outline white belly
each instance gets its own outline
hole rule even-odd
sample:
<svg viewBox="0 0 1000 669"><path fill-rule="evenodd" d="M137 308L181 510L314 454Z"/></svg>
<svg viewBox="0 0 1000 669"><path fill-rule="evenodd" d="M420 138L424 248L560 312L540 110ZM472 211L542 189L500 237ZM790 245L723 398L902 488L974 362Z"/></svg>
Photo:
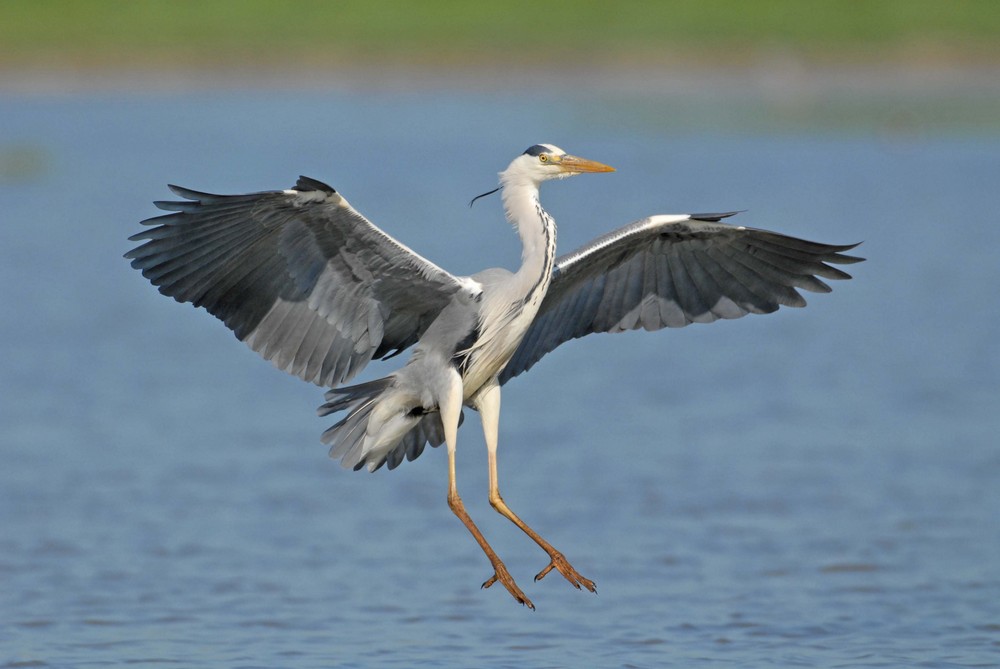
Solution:
<svg viewBox="0 0 1000 669"><path fill-rule="evenodd" d="M490 381L500 373L513 356L536 315L541 301L540 297L532 304L525 304L523 309L512 319L502 321L484 332L476 345L462 374L464 399L468 400L474 396ZM543 289L539 295L545 295Z"/></svg>

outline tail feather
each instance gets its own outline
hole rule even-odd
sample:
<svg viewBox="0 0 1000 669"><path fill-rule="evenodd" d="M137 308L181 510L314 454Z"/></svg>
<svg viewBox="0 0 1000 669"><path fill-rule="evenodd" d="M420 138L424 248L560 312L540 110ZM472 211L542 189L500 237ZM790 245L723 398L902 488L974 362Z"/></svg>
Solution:
<svg viewBox="0 0 1000 669"><path fill-rule="evenodd" d="M373 415L383 402L394 403L392 376L360 384L329 390L325 396L327 402L318 408L318 415L325 416L339 411L350 410L346 416L323 433L320 441L330 446L329 454L331 458L340 459L342 465L357 470L367 467L372 472L387 464L391 471L405 459L413 460L422 453L428 442L435 448L444 442L443 425L438 411L426 412L418 406L407 412L403 406L386 416L385 411L372 422Z"/></svg>
<svg viewBox="0 0 1000 669"><path fill-rule="evenodd" d="M411 461L415 459L424 451L425 445L429 443L433 447L437 447L444 443L444 429L439 412L432 412L424 415L416 426L411 429L387 455L384 462L390 470L394 469L403 461L404 455L406 460ZM464 421L464 412L459 417L459 426Z"/></svg>
<svg viewBox="0 0 1000 669"><path fill-rule="evenodd" d="M385 377L371 381L346 387L332 389L326 392L324 397L328 401L320 406L317 411L319 416L325 416L348 408L366 398L377 396L392 384L392 377Z"/></svg>

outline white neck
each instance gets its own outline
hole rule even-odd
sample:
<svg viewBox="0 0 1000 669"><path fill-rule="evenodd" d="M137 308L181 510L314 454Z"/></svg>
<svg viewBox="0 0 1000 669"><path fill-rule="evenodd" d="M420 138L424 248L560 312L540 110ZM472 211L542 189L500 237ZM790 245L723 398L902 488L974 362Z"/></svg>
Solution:
<svg viewBox="0 0 1000 669"><path fill-rule="evenodd" d="M502 198L507 219L516 229L522 242L522 264L517 273L518 279L526 284L526 289L540 280L547 286L555 254L556 225L554 221L540 205L538 183L520 174L508 170L500 174Z"/></svg>

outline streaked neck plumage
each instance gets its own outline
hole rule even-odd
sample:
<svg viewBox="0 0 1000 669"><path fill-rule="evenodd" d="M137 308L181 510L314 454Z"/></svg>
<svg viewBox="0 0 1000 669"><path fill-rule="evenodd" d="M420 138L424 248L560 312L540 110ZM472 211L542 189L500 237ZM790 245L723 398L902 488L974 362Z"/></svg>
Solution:
<svg viewBox="0 0 1000 669"><path fill-rule="evenodd" d="M502 199L507 220L516 228L522 243L522 265L515 275L518 283L523 289L523 298L536 297L540 300L548 286L555 257L556 235L556 224L539 202L539 183L518 170L508 169L500 174Z"/></svg>
<svg viewBox="0 0 1000 669"><path fill-rule="evenodd" d="M500 174L503 204L507 218L516 229L522 241L522 265L514 274L495 284L492 291L482 301L478 337L471 346L462 368L464 393L467 399L474 396L487 382L501 371L513 354L534 318L549 286L555 254L555 223L538 202L538 182L512 167Z"/></svg>

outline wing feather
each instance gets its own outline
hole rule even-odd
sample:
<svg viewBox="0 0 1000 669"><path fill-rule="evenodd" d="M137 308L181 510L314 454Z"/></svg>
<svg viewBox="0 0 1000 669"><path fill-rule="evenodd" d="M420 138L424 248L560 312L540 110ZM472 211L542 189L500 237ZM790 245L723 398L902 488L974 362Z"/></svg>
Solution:
<svg viewBox="0 0 1000 669"><path fill-rule="evenodd" d="M819 293L831 290L819 277L843 281L851 275L831 265L856 263L864 259L843 253L857 246L823 244L763 230L728 225L720 220L734 213L720 214L653 216L623 227L557 259L550 288L535 319L500 377L502 383L532 367L544 355L566 341L596 332L617 332L641 328L651 330L741 317L749 313L771 313L782 306L801 307L807 304L798 289Z"/></svg>
<svg viewBox="0 0 1000 669"><path fill-rule="evenodd" d="M458 291L469 290L464 283L378 229L345 201L332 187L302 176L293 189L237 195L216 195L171 185L170 190L184 201L158 201L155 206L170 213L141 222L149 227L129 239L143 242L124 256L165 295L204 308L224 322L242 341L278 367L308 381L332 387L356 375L373 357L386 356L411 346Z"/></svg>
<svg viewBox="0 0 1000 669"><path fill-rule="evenodd" d="M671 243L668 247L669 266L672 270L675 283L678 291L675 297L690 322L709 322L713 319L709 316L710 308L702 298L701 289L714 288L712 278L704 276L703 270L689 259L689 254L679 252L683 249Z"/></svg>

